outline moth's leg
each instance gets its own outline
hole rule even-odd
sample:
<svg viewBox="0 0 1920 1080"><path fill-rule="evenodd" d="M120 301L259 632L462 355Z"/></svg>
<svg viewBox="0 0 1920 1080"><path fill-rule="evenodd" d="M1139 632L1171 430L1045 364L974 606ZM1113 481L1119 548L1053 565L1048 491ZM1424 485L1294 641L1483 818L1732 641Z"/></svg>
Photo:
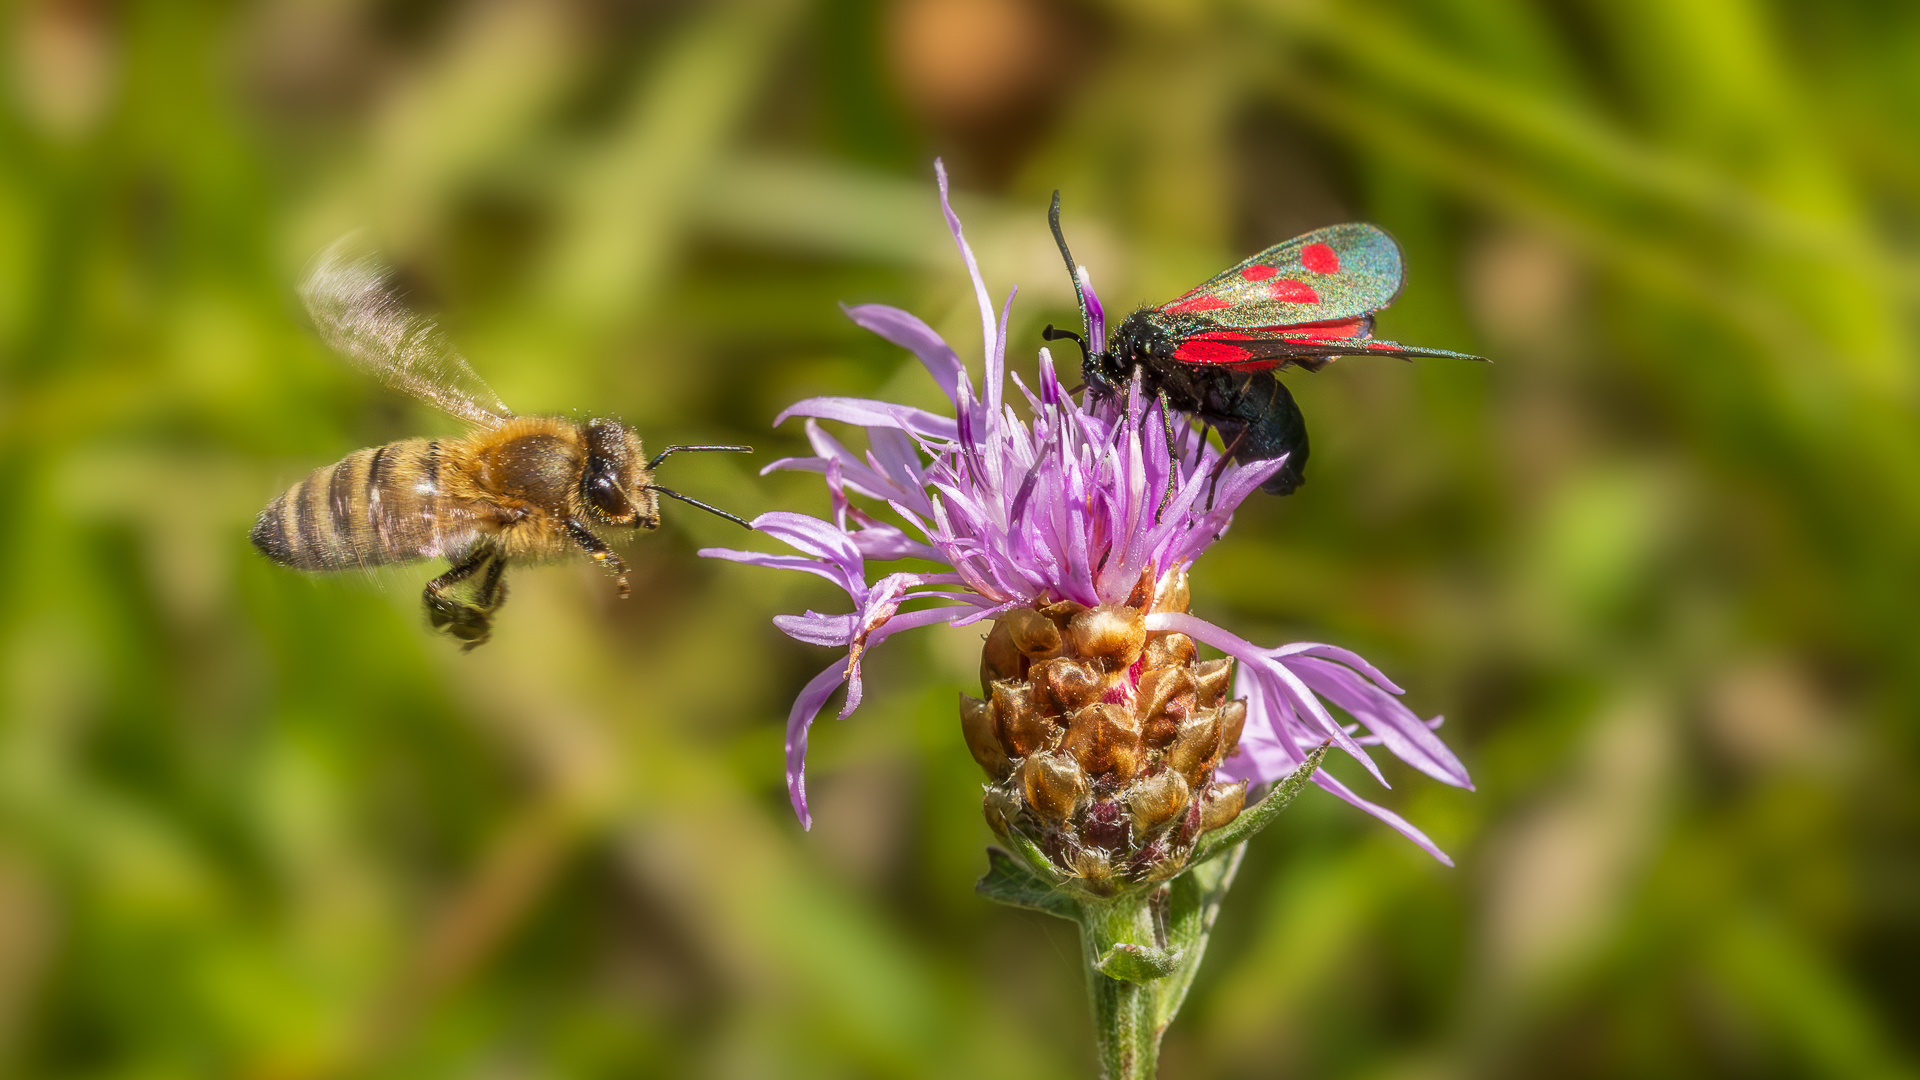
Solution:
<svg viewBox="0 0 1920 1080"><path fill-rule="evenodd" d="M463 648L470 650L489 639L492 615L505 603L507 590L503 578L506 560L493 546L483 545L442 575L429 582L423 591L423 603L432 626L464 642Z"/></svg>
<svg viewBox="0 0 1920 1080"><path fill-rule="evenodd" d="M1223 422L1218 425L1223 434L1223 451L1210 473L1207 503L1208 512L1212 511L1218 481L1247 435L1247 430L1244 424L1236 422ZM1224 440L1224 435L1229 425L1237 428L1231 440Z"/></svg>
<svg viewBox="0 0 1920 1080"><path fill-rule="evenodd" d="M1304 417L1282 382L1265 372L1250 378L1231 415L1233 419L1244 425L1245 438L1234 457L1243 464L1286 457L1286 464L1262 485L1262 490L1275 495L1291 494L1303 481L1305 465L1309 455L1309 443Z"/></svg>
<svg viewBox="0 0 1920 1080"><path fill-rule="evenodd" d="M1220 402L1220 411L1229 416L1238 416L1248 388L1252 380L1252 375L1240 374L1226 381L1227 391L1230 397L1223 396Z"/></svg>
<svg viewBox="0 0 1920 1080"><path fill-rule="evenodd" d="M1169 474L1166 490L1156 512L1155 519L1157 523L1177 490L1179 457L1174 445L1174 428L1168 396L1163 388L1158 394L1158 400L1162 417L1169 467Z"/></svg>
<svg viewBox="0 0 1920 1080"><path fill-rule="evenodd" d="M1254 420L1268 413L1274 406L1277 399L1286 393L1275 372L1278 368L1238 374L1231 404L1226 411L1233 416L1249 420Z"/></svg>
<svg viewBox="0 0 1920 1080"><path fill-rule="evenodd" d="M1197 412L1209 427L1220 432L1222 440L1221 452L1210 470L1207 504L1208 513L1214 508L1218 483L1229 463L1246 464L1255 449L1250 440L1257 442L1250 419L1260 416L1261 409L1248 409L1248 393L1258 376L1247 373L1219 372L1196 384L1195 395L1201 406Z"/></svg>
<svg viewBox="0 0 1920 1080"><path fill-rule="evenodd" d="M605 567L616 576L616 584L619 597L623 599L629 596L630 590L626 566L615 552L583 523L577 519L568 519L567 531L576 544L597 563Z"/></svg>

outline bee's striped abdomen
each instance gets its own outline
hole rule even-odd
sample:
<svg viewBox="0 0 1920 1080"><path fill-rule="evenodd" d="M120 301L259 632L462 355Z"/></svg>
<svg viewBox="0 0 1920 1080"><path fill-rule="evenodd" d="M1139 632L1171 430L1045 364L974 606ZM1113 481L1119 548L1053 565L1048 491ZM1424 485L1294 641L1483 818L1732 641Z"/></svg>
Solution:
<svg viewBox="0 0 1920 1080"><path fill-rule="evenodd" d="M449 504L439 487L440 445L432 440L414 439L356 451L337 463L320 468L273 501L261 514L250 535L256 547L277 562L307 571L363 568L440 555L471 541L471 514Z"/></svg>

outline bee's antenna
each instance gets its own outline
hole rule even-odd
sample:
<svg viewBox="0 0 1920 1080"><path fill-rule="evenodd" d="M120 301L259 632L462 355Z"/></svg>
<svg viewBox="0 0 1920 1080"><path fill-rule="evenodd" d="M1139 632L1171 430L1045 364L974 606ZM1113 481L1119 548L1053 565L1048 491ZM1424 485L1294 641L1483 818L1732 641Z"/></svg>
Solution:
<svg viewBox="0 0 1920 1080"><path fill-rule="evenodd" d="M1064 236L1060 222L1061 205L1060 192L1056 189L1053 194L1049 214L1050 227L1067 267L1083 322L1084 337L1080 342L1084 353L1089 351L1088 341L1092 338L1091 316L1078 271L1078 265L1071 254Z"/></svg>
<svg viewBox="0 0 1920 1080"><path fill-rule="evenodd" d="M673 490L658 485L648 484L642 488L674 498L731 521L752 531L753 526L747 521L735 515ZM700 447L681 447L672 449L746 449L744 448Z"/></svg>
<svg viewBox="0 0 1920 1080"><path fill-rule="evenodd" d="M647 466L649 472L655 470L665 458L676 452L704 452L709 451L752 452L753 448L749 446L729 445L673 445L665 448L650 460Z"/></svg>

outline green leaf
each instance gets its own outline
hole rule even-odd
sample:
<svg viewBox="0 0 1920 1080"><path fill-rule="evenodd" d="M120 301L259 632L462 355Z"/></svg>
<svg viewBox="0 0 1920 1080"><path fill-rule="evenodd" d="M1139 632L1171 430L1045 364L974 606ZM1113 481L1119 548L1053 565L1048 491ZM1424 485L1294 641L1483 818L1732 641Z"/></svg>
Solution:
<svg viewBox="0 0 1920 1080"><path fill-rule="evenodd" d="M1329 746L1324 744L1309 755L1303 764L1270 790L1260 802L1243 812L1227 825L1202 835L1195 847L1189 866L1196 866L1249 839L1267 826L1304 788L1328 751Z"/></svg>
<svg viewBox="0 0 1920 1080"><path fill-rule="evenodd" d="M1078 902L1020 864L1013 855L1000 848L991 847L987 850L990 866L989 871L976 883L976 891L987 898L1004 904L1045 912L1065 919L1081 921L1081 909Z"/></svg>
<svg viewBox="0 0 1920 1080"><path fill-rule="evenodd" d="M1247 849L1244 845L1235 845L1230 856L1187 868L1186 872L1167 883L1167 951L1179 953L1183 961L1179 970L1155 987L1154 1022L1164 1029L1178 1013L1207 950L1207 936L1213 932L1213 920L1220 912L1220 901L1225 898Z"/></svg>
<svg viewBox="0 0 1920 1080"><path fill-rule="evenodd" d="M1024 871L1052 887L1057 887L1069 879L1039 846L1029 837L1016 828L1001 837L1013 847L1013 853L1024 860Z"/></svg>
<svg viewBox="0 0 1920 1080"><path fill-rule="evenodd" d="M1104 953L1094 966L1101 973L1115 980L1132 983L1144 983L1164 978L1180 968L1182 954L1177 951L1169 951L1128 943L1119 943Z"/></svg>

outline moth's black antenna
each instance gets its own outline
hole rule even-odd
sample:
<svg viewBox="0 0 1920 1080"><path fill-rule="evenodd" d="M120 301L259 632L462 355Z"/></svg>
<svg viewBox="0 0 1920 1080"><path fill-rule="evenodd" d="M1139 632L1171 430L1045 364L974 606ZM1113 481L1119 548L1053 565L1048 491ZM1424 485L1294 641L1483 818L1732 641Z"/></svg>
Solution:
<svg viewBox="0 0 1920 1080"><path fill-rule="evenodd" d="M1090 360L1091 354L1086 339L1079 334L1068 331L1056 329L1049 323L1042 331L1043 340L1050 341L1063 339L1076 341L1083 353L1083 363Z"/></svg>
<svg viewBox="0 0 1920 1080"><path fill-rule="evenodd" d="M734 445L673 445L665 448L648 462L647 469L650 473L655 470L665 458L676 452L706 452L711 451L752 452L753 447Z"/></svg>
<svg viewBox="0 0 1920 1080"><path fill-rule="evenodd" d="M673 490L657 485L643 485L645 490L650 490L680 500L752 530L753 526L747 521L735 515Z"/></svg>
<svg viewBox="0 0 1920 1080"><path fill-rule="evenodd" d="M1053 194L1049 214L1050 227L1067 267L1083 322L1084 337L1081 341L1083 352L1087 351L1092 337L1090 313L1078 271L1078 266L1070 252L1060 224L1061 202L1060 193L1057 189Z"/></svg>

